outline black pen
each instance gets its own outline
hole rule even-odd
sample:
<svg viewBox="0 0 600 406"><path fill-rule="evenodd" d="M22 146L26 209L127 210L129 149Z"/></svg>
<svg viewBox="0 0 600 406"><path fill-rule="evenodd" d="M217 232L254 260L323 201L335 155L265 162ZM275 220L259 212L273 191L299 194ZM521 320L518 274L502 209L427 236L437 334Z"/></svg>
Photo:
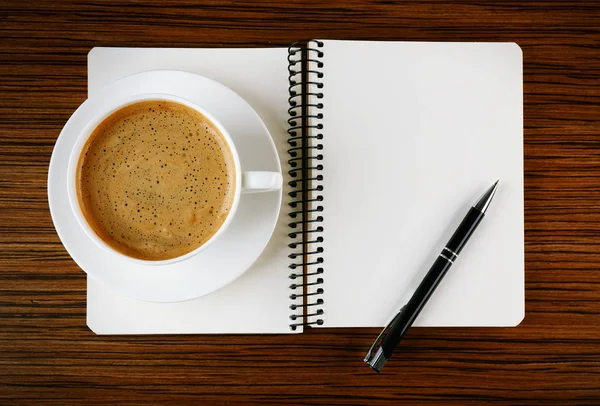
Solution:
<svg viewBox="0 0 600 406"><path fill-rule="evenodd" d="M413 323L448 270L456 259L467 242L481 221L497 189L498 181L496 181L471 208L438 257L408 302L382 331L371 347L364 360L375 371L380 372L384 364L388 360L408 329ZM375 348L386 331L387 331L378 349L374 352Z"/></svg>

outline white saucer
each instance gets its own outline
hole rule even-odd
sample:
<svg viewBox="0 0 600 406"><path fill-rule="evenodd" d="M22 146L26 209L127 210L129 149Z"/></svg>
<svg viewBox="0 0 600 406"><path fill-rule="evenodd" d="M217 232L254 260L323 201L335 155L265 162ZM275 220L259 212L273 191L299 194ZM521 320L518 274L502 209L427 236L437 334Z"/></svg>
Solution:
<svg viewBox="0 0 600 406"><path fill-rule="evenodd" d="M164 70L144 72L126 77L115 82L83 103L70 118L57 140L50 163L48 182L48 195L51 214L55 227L64 246L75 261L85 272L130 297L140 300L158 302L176 302L200 297L223 287L242 275L256 260L265 248L273 232L278 218L282 196L281 191L257 194L242 195L238 211L226 232L206 250L191 258L171 265L161 266L146 266L125 262L118 255L107 252L99 247L80 229L69 205L67 194L67 162L76 137L98 107L132 94L153 93L169 93L188 99L209 111L228 129L239 153L242 170L281 171L278 155L269 131L258 115L247 102L230 89L215 81L189 72Z"/></svg>

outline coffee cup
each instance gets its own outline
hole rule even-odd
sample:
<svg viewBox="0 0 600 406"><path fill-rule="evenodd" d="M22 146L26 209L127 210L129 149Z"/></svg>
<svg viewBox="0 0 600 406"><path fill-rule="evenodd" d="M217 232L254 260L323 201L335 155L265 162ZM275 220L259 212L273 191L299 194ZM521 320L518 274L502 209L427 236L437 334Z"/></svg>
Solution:
<svg viewBox="0 0 600 406"><path fill-rule="evenodd" d="M77 138L69 158L67 174L67 189L70 206L79 225L88 237L100 247L121 257L125 260L147 265L166 265L187 259L200 253L220 238L234 219L242 193L268 192L282 189L282 178L280 172L256 171L242 171L236 147L227 129L209 112L190 101L175 95L165 94L139 94L122 99L112 104L106 104L87 124ZM218 176L222 176L219 189L227 189L227 206L223 215L203 218L210 209L202 205L203 189L209 189L207 176L206 188L198 181L193 195L194 201L186 206L187 196L192 196L192 189L180 198L177 194L177 204L173 203L173 207L183 214L175 218L173 229L167 224L163 224L164 216L169 217L169 202L175 200L174 195L167 193L162 185L172 183L168 175L164 177L157 171L158 165L167 167L170 152L157 150L156 143L147 154L152 155L151 162L145 156L146 166L135 166L131 157L136 151L130 151L129 157L133 170L121 176L118 171L109 172L110 166L99 169L93 169L87 154L94 142L99 130L110 126L106 123L123 112L143 106L162 105L171 107L176 112L152 111L151 107L144 117L149 121L148 129L133 131L129 136L124 132L114 141L106 141L107 145L116 146L114 150L109 147L102 150L105 155L103 163L114 154L115 161L125 159L123 150L127 148L127 142L152 142L152 135L160 131L158 122L165 122L167 114L175 115L178 108L196 113L205 119L198 128L203 129L216 137L214 142L207 138L193 139L191 131L184 141L186 146L181 147L183 159L196 164L193 150L213 165L220 164L220 168L227 168L226 174L216 173L215 182L219 182ZM94 171L98 172L101 179L112 176L112 183L117 184L124 182L133 189L120 197L108 196L110 189L104 184L105 189L92 192L97 199L84 197L85 190L93 188L88 185L90 179L94 180ZM137 246L152 249L152 256L146 256L130 248L127 239L128 232L135 236ZM120 225L115 223L121 218L125 229L125 215L133 217L127 217L129 231L120 231L122 238L112 237L110 228L119 229ZM201 171L205 171L203 163L199 163L189 172L190 182L189 188L193 188L191 179L198 180ZM170 237L183 235L181 226L184 232L190 231L190 244L177 248L177 239ZM200 229L204 220L211 221L211 228L208 232L194 228L196 223ZM188 191L187 183L178 176L176 184L180 181L181 190L173 193ZM131 206L138 207L137 212L149 212L148 216L137 219L135 210ZM133 124L123 117L119 125L124 128ZM160 202L165 207L159 210L152 202ZM116 124L111 134L116 134L120 127ZM104 221L104 215L110 211L110 215L108 220ZM158 248L163 248L165 253L162 258ZM157 184L154 188L148 182L154 183L155 176ZM139 178L142 186L134 184ZM209 142L200 146L202 140ZM149 198L144 204L144 196ZM90 209L95 203L98 207ZM178 171L179 176L185 172ZM176 248L171 250L169 244ZM173 152L173 144L169 144ZM174 229L178 224L179 230ZM135 199L131 196L136 193ZM227 179L227 184L222 183ZM205 137L211 137L203 133Z"/></svg>

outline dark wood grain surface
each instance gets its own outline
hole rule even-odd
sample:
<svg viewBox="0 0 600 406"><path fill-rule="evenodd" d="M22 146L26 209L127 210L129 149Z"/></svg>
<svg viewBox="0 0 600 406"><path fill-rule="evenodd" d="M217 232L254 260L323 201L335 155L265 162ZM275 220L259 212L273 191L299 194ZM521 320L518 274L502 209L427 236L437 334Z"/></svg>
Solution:
<svg viewBox="0 0 600 406"><path fill-rule="evenodd" d="M246 1L43 1L1 0L0 5L0 404L208 404L265 402L275 404L385 404L401 400L417 404L526 404L600 404L600 6L598 2L373 1L357 2L352 0L288 2L279 0ZM52 226L46 195L46 177L53 144L68 117L86 97L86 54L93 46L285 46L298 39L308 38L518 42L524 54L525 146L526 319L518 328L413 328L405 339L402 350L379 376L363 365L362 357L378 331L374 329L319 330L291 336L178 336L96 337L85 325L85 275L67 255Z"/></svg>

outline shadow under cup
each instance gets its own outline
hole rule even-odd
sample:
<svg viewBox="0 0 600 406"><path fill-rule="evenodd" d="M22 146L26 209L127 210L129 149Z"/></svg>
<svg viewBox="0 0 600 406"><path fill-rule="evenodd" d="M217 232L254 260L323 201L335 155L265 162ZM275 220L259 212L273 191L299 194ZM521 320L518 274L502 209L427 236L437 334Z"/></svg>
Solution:
<svg viewBox="0 0 600 406"><path fill-rule="evenodd" d="M186 100L170 95L141 95L97 117L79 137L69 163L69 199L77 220L88 236L105 249L133 261L154 265L164 265L185 259L200 252L225 231L234 216L240 198L241 179L239 159L231 138L223 126L206 111Z"/></svg>

